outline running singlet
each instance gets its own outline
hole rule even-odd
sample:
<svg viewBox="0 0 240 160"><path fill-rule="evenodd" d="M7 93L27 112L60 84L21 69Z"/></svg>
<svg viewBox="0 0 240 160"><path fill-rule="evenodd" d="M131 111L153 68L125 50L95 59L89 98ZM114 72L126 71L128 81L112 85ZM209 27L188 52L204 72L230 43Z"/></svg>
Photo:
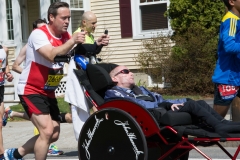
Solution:
<svg viewBox="0 0 240 160"><path fill-rule="evenodd" d="M45 59L42 55L38 53L38 49L46 45L50 44L55 47L60 46L70 39L68 32L62 34L61 38L58 38L52 35L47 26L48 25L46 25L34 30L31 34L28 41L28 45L26 55L26 65L23 71L20 76L18 86L18 94L20 95L41 94L53 98L55 97L55 90L58 86L60 82L63 77L63 70L64 62L59 62L53 63Z"/></svg>
<svg viewBox="0 0 240 160"><path fill-rule="evenodd" d="M0 86L4 85L5 80L5 76L6 62L6 53L1 45L0 46Z"/></svg>

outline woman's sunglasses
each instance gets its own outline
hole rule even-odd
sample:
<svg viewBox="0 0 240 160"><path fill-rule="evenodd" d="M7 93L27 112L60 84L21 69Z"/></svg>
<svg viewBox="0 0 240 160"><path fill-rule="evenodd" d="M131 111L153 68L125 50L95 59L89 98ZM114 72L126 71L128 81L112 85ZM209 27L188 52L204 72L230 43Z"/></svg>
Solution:
<svg viewBox="0 0 240 160"><path fill-rule="evenodd" d="M116 77L118 74L129 74L130 70L126 69L124 69L120 71L115 74Z"/></svg>

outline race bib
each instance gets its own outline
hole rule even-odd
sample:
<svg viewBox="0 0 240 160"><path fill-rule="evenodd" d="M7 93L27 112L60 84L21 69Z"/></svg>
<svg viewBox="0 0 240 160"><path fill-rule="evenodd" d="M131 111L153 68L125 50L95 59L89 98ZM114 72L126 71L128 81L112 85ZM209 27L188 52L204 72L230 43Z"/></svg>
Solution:
<svg viewBox="0 0 240 160"><path fill-rule="evenodd" d="M234 86L221 84L219 86L218 84L218 89L222 99L225 100L231 100L235 98L238 92L239 88L238 86Z"/></svg>
<svg viewBox="0 0 240 160"><path fill-rule="evenodd" d="M51 69L49 72L47 81L45 85L44 86L44 90L53 91L58 88L60 82L63 77L63 70L62 68L60 69Z"/></svg>

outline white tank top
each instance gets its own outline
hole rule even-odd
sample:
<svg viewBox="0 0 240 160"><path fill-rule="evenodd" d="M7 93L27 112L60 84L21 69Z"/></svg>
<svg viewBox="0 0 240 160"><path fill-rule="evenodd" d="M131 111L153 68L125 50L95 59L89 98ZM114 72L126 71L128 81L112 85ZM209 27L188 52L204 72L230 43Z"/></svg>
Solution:
<svg viewBox="0 0 240 160"><path fill-rule="evenodd" d="M58 86L60 82L63 77L63 69L64 63L61 62L53 63L44 58L38 51L38 49L46 45L50 44L55 47L60 46L70 39L70 35L67 32L63 34L61 38L54 37L51 33L46 24L40 28L34 30L31 34L28 39L28 44L26 54L26 64L19 78L18 86L17 90L19 95L41 94L47 96L51 98L55 98L55 90Z"/></svg>

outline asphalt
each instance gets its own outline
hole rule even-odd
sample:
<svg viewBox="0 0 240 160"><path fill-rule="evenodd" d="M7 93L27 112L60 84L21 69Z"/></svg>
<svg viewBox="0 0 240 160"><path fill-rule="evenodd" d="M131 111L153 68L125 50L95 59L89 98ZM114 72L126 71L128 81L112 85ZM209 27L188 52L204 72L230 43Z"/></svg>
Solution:
<svg viewBox="0 0 240 160"><path fill-rule="evenodd" d="M8 122L6 126L4 127L3 128L3 138L4 148L16 148L21 146L30 139L33 135L33 128L34 128L33 124L29 121L20 121L18 122ZM53 143L57 145L59 149L72 149L77 151L78 143L75 138L73 130L73 124L63 123L60 126L61 129L60 134L59 140ZM239 145L239 142L232 141L234 142L224 142L223 145L226 146L231 147L235 147ZM206 101L211 107L212 105L212 99L206 99ZM230 119L230 114L226 115L226 119Z"/></svg>
<svg viewBox="0 0 240 160"><path fill-rule="evenodd" d="M18 122L8 122L6 126L4 127L3 128L3 140L4 148L17 148L21 146L25 143L32 137L34 136L33 131L34 127L32 123L29 121L22 121ZM76 141L73 130L73 124L63 123L60 126L60 135L59 140L54 143L55 144L57 145L59 149L77 149L78 142Z"/></svg>

